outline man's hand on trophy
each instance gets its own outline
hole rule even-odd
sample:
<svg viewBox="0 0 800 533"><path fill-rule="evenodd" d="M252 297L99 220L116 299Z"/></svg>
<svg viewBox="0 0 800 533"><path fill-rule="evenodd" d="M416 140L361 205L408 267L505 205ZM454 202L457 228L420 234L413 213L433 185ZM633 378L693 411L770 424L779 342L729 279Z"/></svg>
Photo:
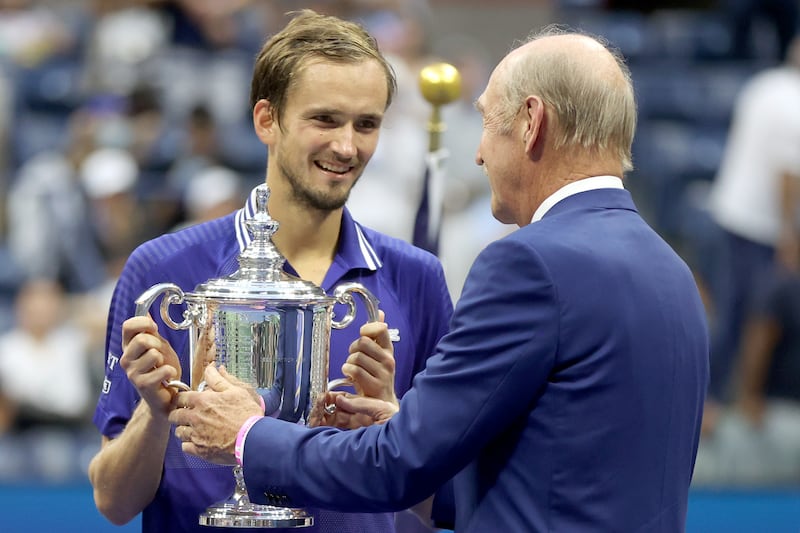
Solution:
<svg viewBox="0 0 800 533"><path fill-rule="evenodd" d="M262 405L262 414L266 414L263 412L264 400L256 388L227 372L227 370L224 365L216 366L212 359L209 364L216 367L218 373L230 383L238 387L246 389L250 394L254 401ZM206 387L208 387L209 383L206 383Z"/></svg>
<svg viewBox="0 0 800 533"><path fill-rule="evenodd" d="M394 402L352 394L341 391L329 391L325 395L321 395L317 403L312 410L308 420L308 427L325 426L331 426L343 429L354 429L379 423L384 423L399 410L399 405L396 400ZM335 405L335 409L330 408Z"/></svg>
<svg viewBox="0 0 800 533"><path fill-rule="evenodd" d="M173 402L175 394L173 389L164 387L163 382L180 379L181 369L177 354L166 340L159 335L156 323L148 316L136 316L125 321L122 326L122 343L123 353L120 359L120 364L127 374L128 378L148 405L154 416L166 418L169 412L174 406Z"/></svg>
<svg viewBox="0 0 800 533"><path fill-rule="evenodd" d="M252 416L263 416L263 409L250 390L226 372L224 368L218 369L212 364L206 367L204 375L207 387L201 392L188 391L179 393L176 402L177 408L169 414L169 421L176 425L175 434L182 442L183 451L217 464L236 464L234 452L237 433L244 423Z"/></svg>
<svg viewBox="0 0 800 533"><path fill-rule="evenodd" d="M392 343L387 325L384 321L384 312L379 312L380 321L367 323L361 327L360 332L361 336L350 345L350 354L342 368L343 373L351 378L357 393L364 396L397 404L397 400L394 389L395 363Z"/></svg>
<svg viewBox="0 0 800 533"><path fill-rule="evenodd" d="M337 414L348 414L361 422L361 425L369 425L363 422L365 418L369 419L371 424L381 424L386 422L395 414L399 411L399 403L396 398L390 401L344 393L338 393L335 399L336 411Z"/></svg>

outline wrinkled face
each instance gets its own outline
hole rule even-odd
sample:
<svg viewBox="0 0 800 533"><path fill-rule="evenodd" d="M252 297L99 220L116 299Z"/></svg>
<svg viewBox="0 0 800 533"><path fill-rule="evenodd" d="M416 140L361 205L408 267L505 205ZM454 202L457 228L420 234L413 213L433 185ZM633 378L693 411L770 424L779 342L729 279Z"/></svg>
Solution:
<svg viewBox="0 0 800 533"><path fill-rule="evenodd" d="M524 155L524 145L521 139L515 143L516 128L512 127L510 132L506 133L511 125L502 123L502 114L499 113L502 103L499 86L503 67L502 62L493 73L484 92L477 98L476 107L482 117L483 129L476 157L476 163L481 166L487 175L492 193L491 205L493 216L502 223L518 223L515 217L516 207L520 194L521 171L519 158ZM519 119L519 113L513 119L515 125Z"/></svg>
<svg viewBox="0 0 800 533"><path fill-rule="evenodd" d="M380 64L373 60L350 64L316 60L307 64L289 90L285 108L278 127L273 128L275 136L270 155L275 159L275 166L270 165L270 175L277 173L273 178L283 180L289 188L292 198L305 207L326 211L343 207L353 187L376 149L387 98L387 84L385 74Z"/></svg>

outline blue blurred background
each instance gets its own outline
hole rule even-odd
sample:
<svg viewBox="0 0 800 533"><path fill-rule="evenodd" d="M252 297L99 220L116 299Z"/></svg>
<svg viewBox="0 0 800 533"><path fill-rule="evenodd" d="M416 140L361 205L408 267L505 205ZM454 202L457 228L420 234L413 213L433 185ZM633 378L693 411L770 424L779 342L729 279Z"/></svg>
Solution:
<svg viewBox="0 0 800 533"><path fill-rule="evenodd" d="M387 117L377 153L352 195L348 206L363 224L410 241L421 186L430 109L416 86L420 68L444 60L460 68L464 96L442 110L448 129L442 138L448 152L440 254L453 298L457 298L469 265L483 246L512 230L490 218L488 184L473 160L482 124L472 105L496 63L516 40L549 23L562 23L605 37L622 51L631 67L640 115L634 150L635 169L625 179L643 215L679 252L694 271L708 306L711 326L722 312L713 287L728 265L719 265L719 228L709 210L709 196L716 183L741 89L761 72L780 67L797 29L799 5L796 0L731 0L640 2L585 0L359 0L198 2L189 0L0 0L0 503L0 532L139 531L139 520L120 528L112 527L95 510L85 471L100 442L90 419L103 379L106 312L116 275L129 252L146 238L237 209L250 187L264 179L266 151L252 133L247 102L252 59L266 37L285 24L287 11L308 7L362 22L377 38L398 72L399 93ZM732 385L708 413L690 502L688 532L800 532L800 386L775 398L762 390L761 401L779 400L786 414L778 442L769 441L771 424L749 424ZM720 382L736 382L735 370L720 370ZM731 348L728 358L735 369L740 350ZM800 362L796 347L787 357Z"/></svg>

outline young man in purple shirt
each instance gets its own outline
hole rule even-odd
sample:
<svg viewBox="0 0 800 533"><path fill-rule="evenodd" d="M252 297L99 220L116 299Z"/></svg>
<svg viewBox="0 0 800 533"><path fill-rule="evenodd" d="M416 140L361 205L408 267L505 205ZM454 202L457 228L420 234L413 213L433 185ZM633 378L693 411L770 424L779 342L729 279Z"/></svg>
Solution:
<svg viewBox="0 0 800 533"><path fill-rule="evenodd" d="M333 331L330 352L330 378L341 377L343 371L357 376L365 395L389 401L404 394L447 327L453 309L440 264L435 257L408 244L358 225L344 206L350 192L376 148L381 121L395 90L394 74L371 36L356 24L303 11L266 43L256 60L251 93L255 132L269 150L266 183L270 187L269 212L281 224L272 241L286 259L285 271L321 286L327 293L344 281L359 281L377 297L391 327L400 333L394 345L395 360L374 360L359 366L345 365L349 344L358 336L357 327ZM106 376L94 419L102 435L102 447L89 466L97 508L112 522L122 525L141 513L144 532L208 531L197 522L204 509L227 498L234 491L231 467L221 467L183 453L168 419L174 395L160 383L189 374L188 332L172 330L158 317L134 317L134 300L155 283L171 282L188 292L207 280L228 275L238 269L237 258L250 239L244 222L254 214L255 194L251 194L244 208L225 217L162 236L141 246L132 254L119 279L111 305L108 328ZM337 532L394 531L394 514L355 514L310 509L316 523L305 531ZM354 322L366 323L366 311L360 306Z"/></svg>

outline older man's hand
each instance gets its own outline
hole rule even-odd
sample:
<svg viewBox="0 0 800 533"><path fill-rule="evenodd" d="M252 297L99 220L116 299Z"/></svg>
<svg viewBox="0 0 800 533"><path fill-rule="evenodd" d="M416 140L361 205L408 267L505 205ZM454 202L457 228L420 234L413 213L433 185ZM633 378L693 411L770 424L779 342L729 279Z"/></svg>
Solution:
<svg viewBox="0 0 800 533"><path fill-rule="evenodd" d="M250 417L263 415L262 407L254 397L251 390L226 372L223 366L218 370L212 364L205 368L204 376L207 386L202 392L189 391L179 393L176 403L178 408L170 413L169 420L176 425L175 434L182 442L183 451L217 464L236 464L234 451L237 432Z"/></svg>

